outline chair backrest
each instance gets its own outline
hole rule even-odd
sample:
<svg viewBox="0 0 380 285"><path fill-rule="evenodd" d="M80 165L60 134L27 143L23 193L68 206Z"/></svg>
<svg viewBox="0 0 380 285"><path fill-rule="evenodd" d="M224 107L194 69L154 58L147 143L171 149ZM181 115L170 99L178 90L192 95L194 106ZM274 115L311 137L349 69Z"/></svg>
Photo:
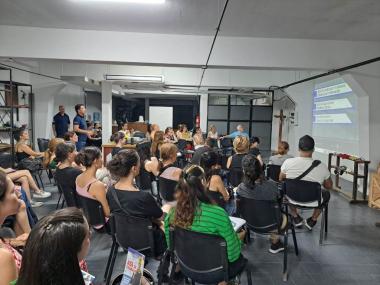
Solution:
<svg viewBox="0 0 380 285"><path fill-rule="evenodd" d="M228 269L227 248L226 241L220 236L201 233L176 227L170 229L170 246L178 261L183 274L198 283L206 283L204 278L208 279L210 275L215 276L215 283L222 281L228 281Z"/></svg>
<svg viewBox="0 0 380 285"><path fill-rule="evenodd" d="M140 190L148 190L152 188L152 182L151 173L147 172L143 166L141 166L139 174L135 179L137 185Z"/></svg>
<svg viewBox="0 0 380 285"><path fill-rule="evenodd" d="M245 219L249 228L253 231L259 233L268 233L272 231L281 227L282 219L281 209L279 203L276 201L250 199L243 197L239 197L237 201L237 211L240 216Z"/></svg>
<svg viewBox="0 0 380 285"><path fill-rule="evenodd" d="M160 195L164 200L169 202L175 200L174 196L175 190L176 187L178 182L174 180L169 179L159 176L158 179L158 187Z"/></svg>
<svg viewBox="0 0 380 285"><path fill-rule="evenodd" d="M133 137L144 138L146 137L145 133L138 131L137 131L133 133Z"/></svg>
<svg viewBox="0 0 380 285"><path fill-rule="evenodd" d="M63 194L67 207L75 207L80 208L82 207L80 203L78 195L74 189L72 189L65 187L61 186L61 184L59 183L57 183L58 191Z"/></svg>
<svg viewBox="0 0 380 285"><path fill-rule="evenodd" d="M277 165L269 164L267 167L267 178L269 178L273 180L274 181L279 182L279 177L281 170L281 166Z"/></svg>
<svg viewBox="0 0 380 285"><path fill-rule="evenodd" d="M48 145L50 140L49 139L41 138L37 138L37 142L38 146L40 152L43 152L47 150L48 149Z"/></svg>
<svg viewBox="0 0 380 285"><path fill-rule="evenodd" d="M95 226L104 225L106 220L105 221L105 217L101 203L99 201L92 199L80 195L76 196L78 197L84 213L87 219L90 226Z"/></svg>
<svg viewBox="0 0 380 285"><path fill-rule="evenodd" d="M230 168L229 179L230 184L234 187L237 187L242 181L243 176L243 172L242 168L234 167L232 168Z"/></svg>
<svg viewBox="0 0 380 285"><path fill-rule="evenodd" d="M130 247L138 251L143 252L147 252L153 256L154 256L154 242L152 222L151 220L147 218L137 217L118 212L112 214L109 221L111 229L111 233L115 236L116 240L121 247L126 250Z"/></svg>
<svg viewBox="0 0 380 285"><path fill-rule="evenodd" d="M183 139L179 139L177 145L177 146L179 150L180 151L184 151L188 142L187 141Z"/></svg>
<svg viewBox="0 0 380 285"><path fill-rule="evenodd" d="M233 140L230 138L223 138L220 140L220 144L222 148L232 148L233 146Z"/></svg>
<svg viewBox="0 0 380 285"><path fill-rule="evenodd" d="M226 204L225 199L224 201L223 195L219 192L213 191L209 191L209 190L206 192L210 199L213 201L219 206L223 208L225 208Z"/></svg>
<svg viewBox="0 0 380 285"><path fill-rule="evenodd" d="M306 204L314 202L318 202L318 206L322 205L321 204L321 186L319 183L302 180L290 179L285 179L283 186L284 195L294 201L301 204Z"/></svg>

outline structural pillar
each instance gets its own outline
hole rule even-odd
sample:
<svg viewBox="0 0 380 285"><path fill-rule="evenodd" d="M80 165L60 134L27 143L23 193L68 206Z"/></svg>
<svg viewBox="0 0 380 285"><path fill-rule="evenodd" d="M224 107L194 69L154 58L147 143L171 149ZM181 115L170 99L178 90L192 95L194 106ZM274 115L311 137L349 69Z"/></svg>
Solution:
<svg viewBox="0 0 380 285"><path fill-rule="evenodd" d="M107 81L102 81L101 86L102 93L101 94L101 99L102 121L102 143L104 144L108 142L112 134L112 83Z"/></svg>
<svg viewBox="0 0 380 285"><path fill-rule="evenodd" d="M200 126L203 132L208 133L207 126L208 107L208 94L201 94L200 97L200 105L199 109L200 119Z"/></svg>

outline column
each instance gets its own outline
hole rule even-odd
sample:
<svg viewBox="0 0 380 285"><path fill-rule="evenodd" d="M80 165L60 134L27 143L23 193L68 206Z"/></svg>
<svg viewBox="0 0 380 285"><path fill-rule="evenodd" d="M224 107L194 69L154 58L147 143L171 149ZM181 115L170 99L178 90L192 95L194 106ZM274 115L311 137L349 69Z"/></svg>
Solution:
<svg viewBox="0 0 380 285"><path fill-rule="evenodd" d="M200 126L203 132L204 132L208 133L207 126L207 121L208 103L208 94L201 94L200 97L200 106L199 110L200 120Z"/></svg>
<svg viewBox="0 0 380 285"><path fill-rule="evenodd" d="M101 94L102 125L102 143L104 144L108 142L112 134L112 83L107 81L102 81L101 86L102 93Z"/></svg>

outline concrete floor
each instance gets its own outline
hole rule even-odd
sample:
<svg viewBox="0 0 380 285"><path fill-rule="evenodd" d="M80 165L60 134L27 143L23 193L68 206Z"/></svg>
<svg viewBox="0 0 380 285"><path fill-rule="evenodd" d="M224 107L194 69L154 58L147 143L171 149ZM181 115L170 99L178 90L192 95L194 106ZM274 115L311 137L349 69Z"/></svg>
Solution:
<svg viewBox="0 0 380 285"><path fill-rule="evenodd" d="M319 245L319 222L311 232L301 229L297 230L297 237L300 254L297 258L294 253L293 244L289 239L289 253L288 257L289 279L287 284L322 284L326 285L349 284L380 284L380 229L374 226L375 222L380 220L380 212L369 208L364 204L351 205L337 193L333 192L329 208L329 232L323 246ZM267 238L256 236L250 244L244 247L243 254L250 262L252 273L253 285L285 284L282 280L282 267L283 253L273 255L268 252L269 242ZM91 247L87 260L90 273L97 277L95 284L103 284L103 276L112 240L107 235L93 232ZM35 210L39 216L45 215L54 209L58 197L55 193L50 200L46 201L45 205ZM114 276L123 272L126 256L124 252L119 252L114 269ZM157 261L151 259L146 268L155 274L158 265ZM46 187L47 191L56 192L56 188L50 185ZM310 211L302 213L305 218L309 217ZM242 278L242 284L247 284L245 274Z"/></svg>

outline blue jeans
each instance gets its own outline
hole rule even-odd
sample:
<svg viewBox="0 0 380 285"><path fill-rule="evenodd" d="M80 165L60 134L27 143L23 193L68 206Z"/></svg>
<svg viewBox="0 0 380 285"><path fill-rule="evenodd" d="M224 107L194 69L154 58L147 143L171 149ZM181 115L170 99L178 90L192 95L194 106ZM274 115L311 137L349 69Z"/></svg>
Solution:
<svg viewBox="0 0 380 285"><path fill-rule="evenodd" d="M86 146L86 141L78 141L76 144L76 148L78 152L83 148Z"/></svg>

